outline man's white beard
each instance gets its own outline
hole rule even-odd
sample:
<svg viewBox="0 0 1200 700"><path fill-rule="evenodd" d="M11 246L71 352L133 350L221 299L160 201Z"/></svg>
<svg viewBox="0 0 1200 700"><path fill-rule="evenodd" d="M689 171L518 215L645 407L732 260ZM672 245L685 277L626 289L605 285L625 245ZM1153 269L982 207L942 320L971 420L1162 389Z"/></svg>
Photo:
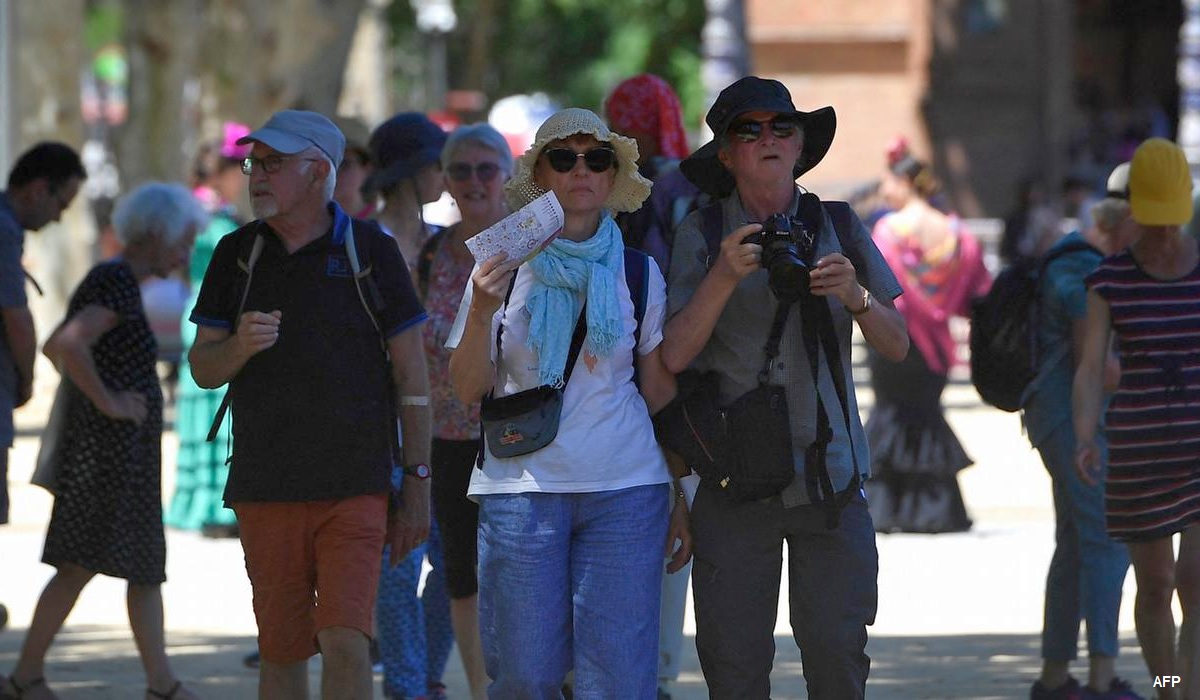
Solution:
<svg viewBox="0 0 1200 700"><path fill-rule="evenodd" d="M278 204L273 198L265 197L252 198L251 203L252 211L256 219L266 219L276 215L278 212Z"/></svg>

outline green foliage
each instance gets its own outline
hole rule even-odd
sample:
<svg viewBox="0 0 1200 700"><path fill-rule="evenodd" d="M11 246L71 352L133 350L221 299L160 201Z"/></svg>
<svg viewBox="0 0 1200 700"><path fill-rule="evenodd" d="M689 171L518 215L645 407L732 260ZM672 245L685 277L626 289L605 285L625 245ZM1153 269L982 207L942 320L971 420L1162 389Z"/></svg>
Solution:
<svg viewBox="0 0 1200 700"><path fill-rule="evenodd" d="M89 53L93 53L106 46L120 42L123 17L121 4L115 0L91 0L86 5L84 27L84 41Z"/></svg>
<svg viewBox="0 0 1200 700"><path fill-rule="evenodd" d="M706 16L703 0L477 0L454 0L459 25L449 38L447 62L450 89L466 87L470 44L474 24L486 19L480 15L490 4L493 13L488 64L482 87L490 103L510 94L545 92L565 106L579 106L600 111L605 95L618 81L641 72L652 72L665 78L682 97L687 127L696 129L706 107L700 71L701 31ZM391 16L396 40L410 42L413 36L412 13L406 0L395 0Z"/></svg>

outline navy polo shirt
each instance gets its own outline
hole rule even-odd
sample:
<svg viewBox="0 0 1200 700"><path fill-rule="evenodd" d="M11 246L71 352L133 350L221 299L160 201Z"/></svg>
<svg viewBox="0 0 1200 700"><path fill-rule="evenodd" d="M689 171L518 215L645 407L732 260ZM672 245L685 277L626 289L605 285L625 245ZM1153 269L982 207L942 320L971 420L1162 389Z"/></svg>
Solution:
<svg viewBox="0 0 1200 700"><path fill-rule="evenodd" d="M201 326L232 329L246 277L237 260L248 256L254 238L261 230L266 242L255 266L245 311L282 311L279 342L251 358L232 381L233 457L224 497L227 504L239 501L308 501L338 499L386 491L390 486L392 420L388 393L392 388L376 331L358 295L345 250L341 221L349 221L334 204L335 224L324 236L290 254L267 224L253 221L221 239L208 266L191 320ZM395 240L371 222L354 220L355 242L364 269L369 264L384 303L379 312L384 335L390 337L426 319Z"/></svg>

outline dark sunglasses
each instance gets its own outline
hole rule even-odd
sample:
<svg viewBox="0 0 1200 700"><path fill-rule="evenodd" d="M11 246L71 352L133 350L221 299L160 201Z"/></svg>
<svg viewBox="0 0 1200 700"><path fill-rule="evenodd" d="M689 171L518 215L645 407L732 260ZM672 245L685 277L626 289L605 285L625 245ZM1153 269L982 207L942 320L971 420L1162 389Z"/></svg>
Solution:
<svg viewBox="0 0 1200 700"><path fill-rule="evenodd" d="M486 183L492 181L500 171L500 166L495 163L485 161L472 166L471 164L460 162L452 163L446 167L446 174L453 180L459 182L465 182L469 180L473 172L480 182Z"/></svg>
<svg viewBox="0 0 1200 700"><path fill-rule="evenodd" d="M615 163L616 155L613 149L605 147L594 147L583 153L579 153L571 149L559 147L545 150L544 154L550 166L556 171L562 173L570 172L575 166L578 159L582 158L587 168L593 172L602 173L613 167Z"/></svg>
<svg viewBox="0 0 1200 700"><path fill-rule="evenodd" d="M783 118L777 117L768 121L745 120L734 123L727 132L746 144L761 139L765 125L769 127L774 137L778 139L788 139L800 131L800 123L792 118Z"/></svg>

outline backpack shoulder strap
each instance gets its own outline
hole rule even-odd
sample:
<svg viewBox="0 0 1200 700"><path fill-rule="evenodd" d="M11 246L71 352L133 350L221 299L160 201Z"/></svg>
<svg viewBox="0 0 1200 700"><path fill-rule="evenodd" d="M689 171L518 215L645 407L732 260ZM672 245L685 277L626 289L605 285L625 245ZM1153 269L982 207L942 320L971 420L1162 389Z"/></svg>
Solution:
<svg viewBox="0 0 1200 700"><path fill-rule="evenodd" d="M853 227L856 216L853 210L846 201L823 201L821 202L833 225L842 251L847 257L851 257L851 252L857 258L859 253L848 244L850 233ZM859 260L851 259L857 270L862 268Z"/></svg>
<svg viewBox="0 0 1200 700"><path fill-rule="evenodd" d="M649 268L650 256L643 252L627 245L624 249L624 263L626 283L633 303L635 323L633 357L633 378L635 385L640 387L638 369L638 355L637 350L641 340L641 331L647 305Z"/></svg>
<svg viewBox="0 0 1200 700"><path fill-rule="evenodd" d="M701 231L704 237L706 248L705 269L709 270L715 262L719 252L722 235L723 215L722 203L718 200L700 209L701 223Z"/></svg>
<svg viewBox="0 0 1200 700"><path fill-rule="evenodd" d="M370 245L362 248L369 256L360 256L358 250L358 240L361 235L358 224L339 210L340 216L335 217L335 237L342 237L347 257L351 268L356 289L363 307L375 328L386 353L386 343L380 321L385 302L372 273L372 268L369 257Z"/></svg>
<svg viewBox="0 0 1200 700"><path fill-rule="evenodd" d="M246 274L243 282L237 311L233 318L231 326L231 333L236 333L238 321L245 309L251 285L253 274L253 270L262 252L265 242L261 221L257 224L250 235L252 239L248 242L244 239L239 242L239 254L236 265ZM225 416L231 406L231 384L227 384L220 404L215 414L206 438L206 442L215 442Z"/></svg>
<svg viewBox="0 0 1200 700"><path fill-rule="evenodd" d="M436 232L424 242L418 255L417 262L417 285L422 299L427 298L432 268L432 264L440 243L447 231L453 228L453 226Z"/></svg>

